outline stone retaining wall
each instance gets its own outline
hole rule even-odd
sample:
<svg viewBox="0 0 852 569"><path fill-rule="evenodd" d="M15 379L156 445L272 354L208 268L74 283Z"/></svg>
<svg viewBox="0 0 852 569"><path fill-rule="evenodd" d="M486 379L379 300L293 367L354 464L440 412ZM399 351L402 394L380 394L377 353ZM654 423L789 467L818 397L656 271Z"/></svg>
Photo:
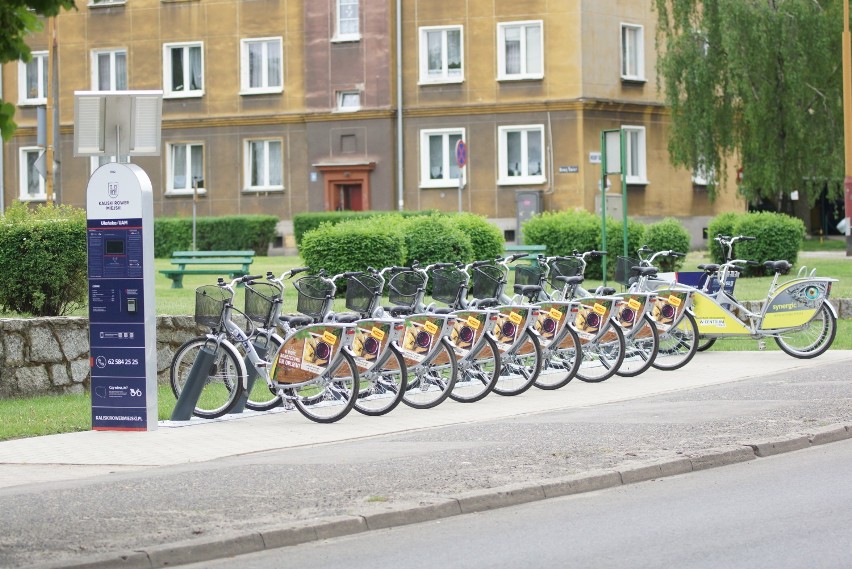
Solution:
<svg viewBox="0 0 852 569"><path fill-rule="evenodd" d="M21 397L46 394L83 393L88 387L90 375L88 332L88 319L81 317L59 317L54 318L0 319L0 398ZM167 383L170 364L175 351L186 341L202 332L190 316L159 316L157 320L157 361L158 379L160 383ZM837 308L841 318L852 318L852 299L830 299L831 303ZM759 302L744 302L747 308L754 310L759 306Z"/></svg>

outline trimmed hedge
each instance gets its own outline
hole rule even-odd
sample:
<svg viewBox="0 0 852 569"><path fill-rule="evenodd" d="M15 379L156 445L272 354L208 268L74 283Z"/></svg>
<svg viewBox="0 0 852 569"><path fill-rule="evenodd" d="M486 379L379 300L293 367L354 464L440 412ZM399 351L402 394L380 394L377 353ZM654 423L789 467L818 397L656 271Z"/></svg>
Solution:
<svg viewBox="0 0 852 569"><path fill-rule="evenodd" d="M327 223L305 234L300 250L301 257L314 273L323 268L330 275L351 271L364 271L367 267L382 268L387 266L402 265L405 261L405 239L402 229L400 216L365 219L360 219L334 224Z"/></svg>
<svg viewBox="0 0 852 569"><path fill-rule="evenodd" d="M724 262L724 255L719 245L714 239L719 235L724 235L731 236L735 235L735 229L739 219L745 213L730 212L726 212L715 217L708 223L707 232L709 247L709 253L713 262L718 264Z"/></svg>
<svg viewBox="0 0 852 569"><path fill-rule="evenodd" d="M473 259L478 260L493 259L503 254L504 248L504 238L501 230L482 216L470 213L461 213L448 215L454 225L469 237L473 250Z"/></svg>
<svg viewBox="0 0 852 569"><path fill-rule="evenodd" d="M88 292L87 266L86 211L66 206L40 206L32 210L20 202L13 202L0 221L0 306L3 310L36 316L62 316L84 304Z"/></svg>
<svg viewBox="0 0 852 569"><path fill-rule="evenodd" d="M405 238L407 253L406 264L417 260L422 266L438 262L449 262L460 261L466 264L474 259L474 249L469 236L455 225L453 217L439 214L434 214L427 217L423 216L410 218L401 223Z"/></svg>
<svg viewBox="0 0 852 569"><path fill-rule="evenodd" d="M623 221L619 219L614 219L607 217L607 247L609 254L607 258L607 272L609 280L613 279L617 258L624 255L623 236ZM642 246L646 229L645 225L635 220L628 218L628 245L627 249L629 256L634 257L637 249ZM591 259L588 263L587 269L585 274L587 278L602 279L602 261ZM598 250L603 250L602 240L597 245Z"/></svg>
<svg viewBox="0 0 852 569"><path fill-rule="evenodd" d="M801 219L773 212L729 213L716 216L708 225L708 237L713 238L719 234L731 236L742 235L757 237L756 241L740 242L734 246L734 254L735 258L755 260L761 263L767 260L786 260L795 264L805 236L805 227ZM713 240L709 249L714 262L723 262L722 249ZM746 276L764 275L764 267L748 267L743 272Z"/></svg>
<svg viewBox="0 0 852 569"><path fill-rule="evenodd" d="M293 216L293 226L294 236L297 246L301 246L302 239L305 233L317 228L324 223L335 224L353 220L362 220L379 216L394 215L404 217L409 217L425 215L429 215L436 212L429 210L424 211L403 211L399 212L391 211L333 211L311 212L300 213Z"/></svg>
<svg viewBox="0 0 852 569"><path fill-rule="evenodd" d="M644 243L654 251L668 250L670 249L684 254L689 252L691 239L689 233L677 219L669 217L645 227ZM655 262L660 270L666 272L679 270L684 264L685 258L658 258Z"/></svg>
<svg viewBox="0 0 852 569"><path fill-rule="evenodd" d="M276 216L260 215L243 215L239 216L201 217L196 218L196 244L198 250L254 250L257 256L265 256L275 236L275 229L279 220ZM154 224L154 256L158 258L168 258L175 251L192 249L192 218L156 218Z"/></svg>

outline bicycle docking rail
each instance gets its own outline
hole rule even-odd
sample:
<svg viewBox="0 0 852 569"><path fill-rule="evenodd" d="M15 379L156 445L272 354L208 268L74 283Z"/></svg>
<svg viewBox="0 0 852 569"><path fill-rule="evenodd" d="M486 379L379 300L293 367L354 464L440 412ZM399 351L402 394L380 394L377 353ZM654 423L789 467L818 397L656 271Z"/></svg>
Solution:
<svg viewBox="0 0 852 569"><path fill-rule="evenodd" d="M192 415L208 377L208 373L214 362L215 352L207 346L203 346L200 350L198 356L194 362L185 385L179 396L175 407L170 417L171 421L189 421Z"/></svg>

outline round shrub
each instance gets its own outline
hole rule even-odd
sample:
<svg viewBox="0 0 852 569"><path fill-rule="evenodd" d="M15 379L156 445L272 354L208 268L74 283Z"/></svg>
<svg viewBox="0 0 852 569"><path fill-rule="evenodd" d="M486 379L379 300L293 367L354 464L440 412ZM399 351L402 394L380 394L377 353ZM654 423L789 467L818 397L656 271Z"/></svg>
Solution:
<svg viewBox="0 0 852 569"><path fill-rule="evenodd" d="M362 271L371 266L378 269L388 266L401 265L405 260L405 243L399 217L386 216L381 218L347 221L335 225L327 223L305 233L300 248L300 255L313 272L323 269L331 275L349 271Z"/></svg>
<svg viewBox="0 0 852 569"><path fill-rule="evenodd" d="M721 263L725 260L723 252L720 246L714 239L719 235L734 236L737 224L740 218L745 215L744 213L728 212L719 215L712 219L708 224L707 230L710 256L714 263Z"/></svg>
<svg viewBox="0 0 852 569"><path fill-rule="evenodd" d="M613 279L617 258L624 255L623 220L608 217L606 226L607 234L607 270L608 278ZM635 252L644 242L645 226L641 223L632 219L628 218L628 256L635 257ZM586 278L602 279L602 259L589 259L586 274ZM599 250L604 250L602 240L595 246Z"/></svg>
<svg viewBox="0 0 852 569"><path fill-rule="evenodd" d="M795 265L805 234L805 227L801 219L774 212L755 212L741 216L736 225L734 233L756 237L756 241L740 242L734 246L736 258L755 260L762 263L768 260L787 260ZM764 267L748 267L747 274L752 275L764 275Z"/></svg>
<svg viewBox="0 0 852 569"><path fill-rule="evenodd" d="M645 228L644 244L654 251L673 250L684 254L688 252L690 247L690 234L677 219L669 217L652 224ZM661 271L677 271L684 265L684 258L659 258L655 262Z"/></svg>
<svg viewBox="0 0 852 569"><path fill-rule="evenodd" d="M529 245L545 245L547 249L546 254L551 256L562 255L567 255L575 251L587 251L599 247L601 230L599 217L585 210L575 211L545 212L533 217L523 224L522 228L523 236L523 243Z"/></svg>
<svg viewBox="0 0 852 569"><path fill-rule="evenodd" d="M86 216L85 210L64 206L40 206L32 211L20 202L14 202L0 221L0 306L3 310L36 316L62 316L83 305L88 291L87 268Z"/></svg>
<svg viewBox="0 0 852 569"><path fill-rule="evenodd" d="M502 231L483 216L470 213L462 213L450 216L455 226L469 237L473 248L473 258L478 260L492 259L503 255L504 241Z"/></svg>
<svg viewBox="0 0 852 569"><path fill-rule="evenodd" d="M467 263L473 260L473 248L470 237L455 225L450 217L438 214L426 216L412 217L403 221L402 228L404 234L407 257L405 262L410 263L416 260L422 265L440 262L453 262L458 261Z"/></svg>

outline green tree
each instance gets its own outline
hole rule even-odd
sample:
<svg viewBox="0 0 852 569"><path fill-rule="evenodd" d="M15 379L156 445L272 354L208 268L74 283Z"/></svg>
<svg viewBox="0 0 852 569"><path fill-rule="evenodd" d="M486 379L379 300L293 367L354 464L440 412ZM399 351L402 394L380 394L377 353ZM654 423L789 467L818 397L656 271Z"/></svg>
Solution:
<svg viewBox="0 0 852 569"><path fill-rule="evenodd" d="M672 164L715 174L708 188L712 199L718 191L718 180L724 180L729 160L736 160L735 167L743 167L743 180L738 191L753 204L765 199L777 203L792 191L806 188L813 180L843 180L843 132L841 47L842 9L841 0L653 0L657 15L658 87L664 89L667 104L671 107L673 125L668 147ZM830 197L840 197L841 184L829 184Z"/></svg>
<svg viewBox="0 0 852 569"><path fill-rule="evenodd" d="M26 35L43 30L43 22L38 18L55 16L63 9L76 8L74 0L1 0L0 5L0 37L0 63L20 60L26 62L31 61L31 51L25 41ZM10 139L16 128L13 118L15 110L14 104L6 102L0 99L0 133L5 140Z"/></svg>

